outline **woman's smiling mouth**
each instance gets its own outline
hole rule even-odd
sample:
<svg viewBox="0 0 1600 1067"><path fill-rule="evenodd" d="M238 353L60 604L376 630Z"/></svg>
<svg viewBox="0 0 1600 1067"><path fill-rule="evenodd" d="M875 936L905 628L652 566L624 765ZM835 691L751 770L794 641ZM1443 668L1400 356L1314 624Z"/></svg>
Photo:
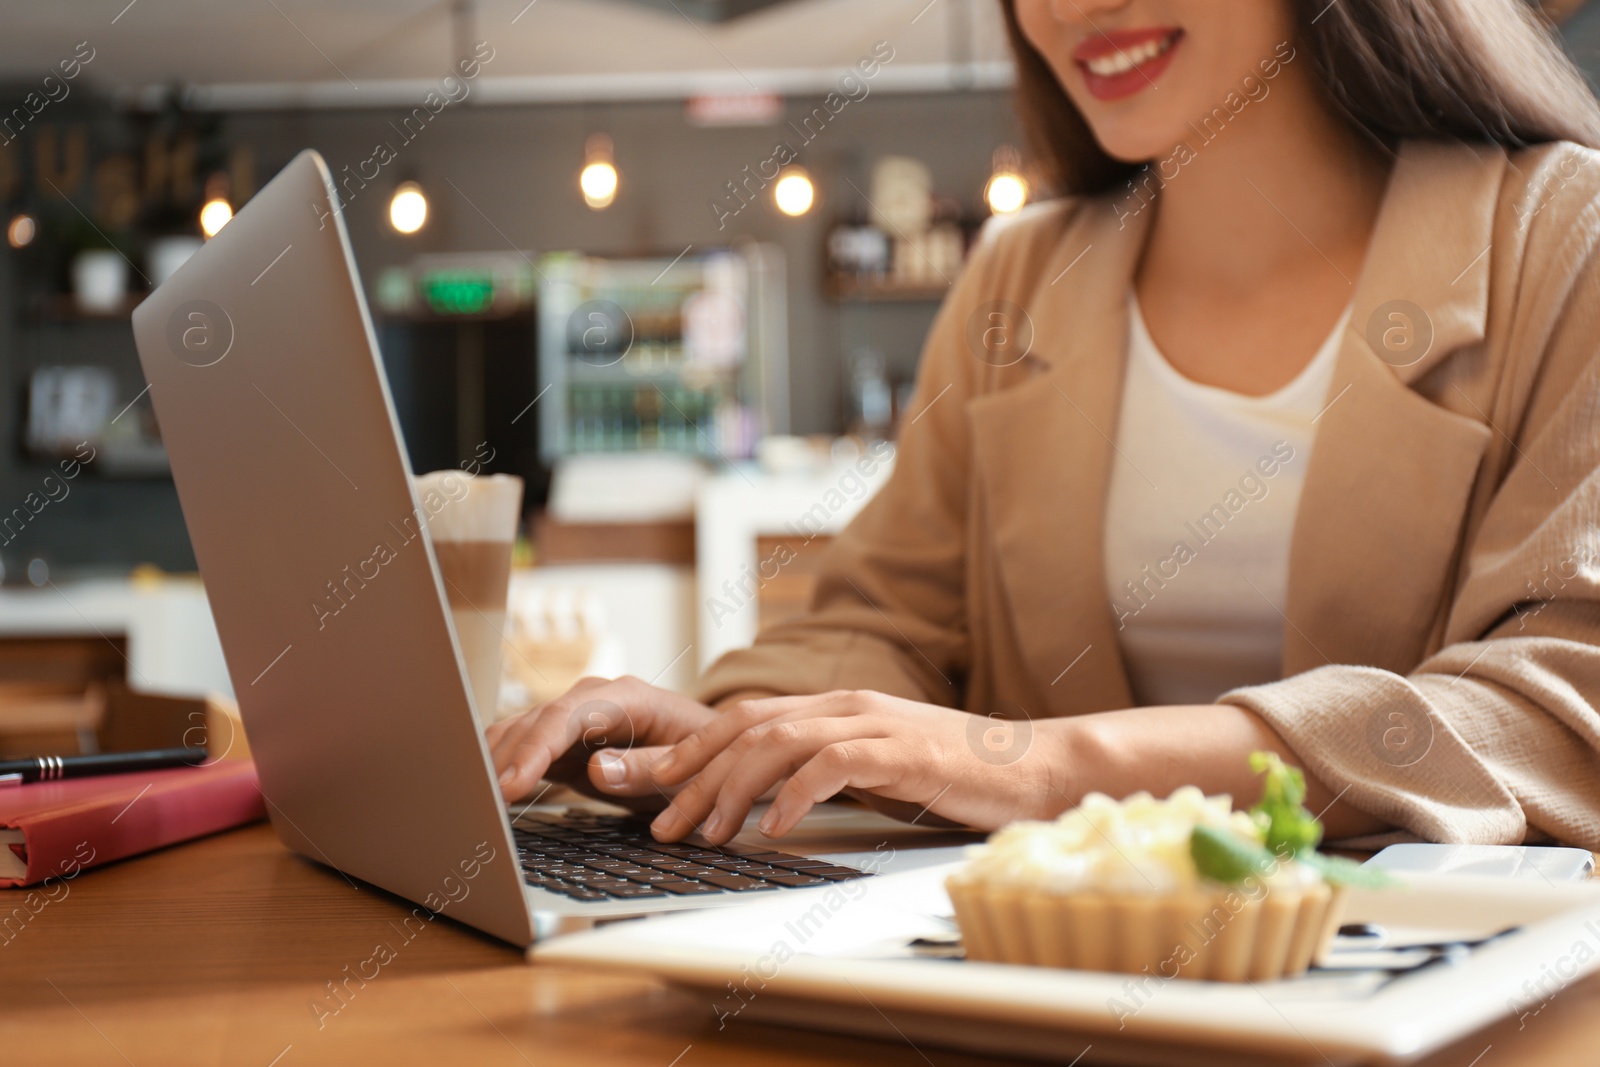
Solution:
<svg viewBox="0 0 1600 1067"><path fill-rule="evenodd" d="M1120 30L1096 34L1079 44L1073 51L1073 57L1082 72L1089 92L1098 99L1110 100L1128 96L1152 84L1169 63L1183 36L1183 30L1176 28L1152 28L1135 30Z"/></svg>

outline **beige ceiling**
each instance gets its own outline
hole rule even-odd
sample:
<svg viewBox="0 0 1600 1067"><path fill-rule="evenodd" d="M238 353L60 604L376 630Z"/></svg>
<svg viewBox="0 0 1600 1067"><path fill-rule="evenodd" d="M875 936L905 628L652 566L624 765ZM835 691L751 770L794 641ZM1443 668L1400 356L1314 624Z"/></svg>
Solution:
<svg viewBox="0 0 1600 1067"><path fill-rule="evenodd" d="M675 12L613 0L479 0L462 21L449 0L132 0L0 0L0 79L11 81L41 76L85 40L96 52L88 70L98 85L128 91L176 83L210 88L215 99L241 106L273 106L285 103L382 104L385 96L410 94L420 79L436 79L451 67L454 37L487 41L495 53L481 80L485 98L542 99L669 95L694 89L795 91L822 85L886 40L895 52L881 85L888 89L1003 82L1006 53L996 0L797 0L722 24L703 24Z"/></svg>

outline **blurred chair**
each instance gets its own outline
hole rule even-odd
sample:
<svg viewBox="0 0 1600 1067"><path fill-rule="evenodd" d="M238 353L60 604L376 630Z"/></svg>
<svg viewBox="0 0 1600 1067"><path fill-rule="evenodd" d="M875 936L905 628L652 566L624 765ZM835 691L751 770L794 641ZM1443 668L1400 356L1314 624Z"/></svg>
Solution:
<svg viewBox="0 0 1600 1067"><path fill-rule="evenodd" d="M105 715L107 683L126 678L126 640L119 635L115 637L7 637L0 640L0 757L40 754L72 754L97 751L97 734Z"/></svg>
<svg viewBox="0 0 1600 1067"><path fill-rule="evenodd" d="M212 758L248 758L249 751L235 705L223 697L190 698L135 691L126 684L126 640L118 637L0 637L0 758L40 755L64 755L204 745Z"/></svg>

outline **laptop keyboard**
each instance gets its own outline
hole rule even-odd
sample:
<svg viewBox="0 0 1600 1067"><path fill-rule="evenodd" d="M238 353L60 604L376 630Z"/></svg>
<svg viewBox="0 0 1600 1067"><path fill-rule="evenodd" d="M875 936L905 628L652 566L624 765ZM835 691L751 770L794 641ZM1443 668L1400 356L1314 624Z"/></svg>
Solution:
<svg viewBox="0 0 1600 1067"><path fill-rule="evenodd" d="M733 845L710 847L684 843L665 844L655 841L649 831L650 817L608 815L574 811L557 815L525 816L512 828L520 864L528 884L581 901L657 898L808 887L869 876L871 872L762 848Z"/></svg>

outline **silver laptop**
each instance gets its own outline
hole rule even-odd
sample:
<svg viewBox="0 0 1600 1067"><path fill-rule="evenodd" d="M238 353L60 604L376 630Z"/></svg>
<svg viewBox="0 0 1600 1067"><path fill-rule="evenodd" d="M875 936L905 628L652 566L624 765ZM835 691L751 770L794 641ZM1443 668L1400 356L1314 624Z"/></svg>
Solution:
<svg viewBox="0 0 1600 1067"><path fill-rule="evenodd" d="M678 845L653 847L642 820L536 810L509 812L499 792L407 461L331 175L317 152L302 152L132 315L137 346L275 830L289 849L518 945L600 919L752 901L794 888L945 861L959 850L949 840L845 809L822 810L784 842L772 843L748 831L720 849L694 837ZM345 602L336 615L318 607L332 594Z"/></svg>

